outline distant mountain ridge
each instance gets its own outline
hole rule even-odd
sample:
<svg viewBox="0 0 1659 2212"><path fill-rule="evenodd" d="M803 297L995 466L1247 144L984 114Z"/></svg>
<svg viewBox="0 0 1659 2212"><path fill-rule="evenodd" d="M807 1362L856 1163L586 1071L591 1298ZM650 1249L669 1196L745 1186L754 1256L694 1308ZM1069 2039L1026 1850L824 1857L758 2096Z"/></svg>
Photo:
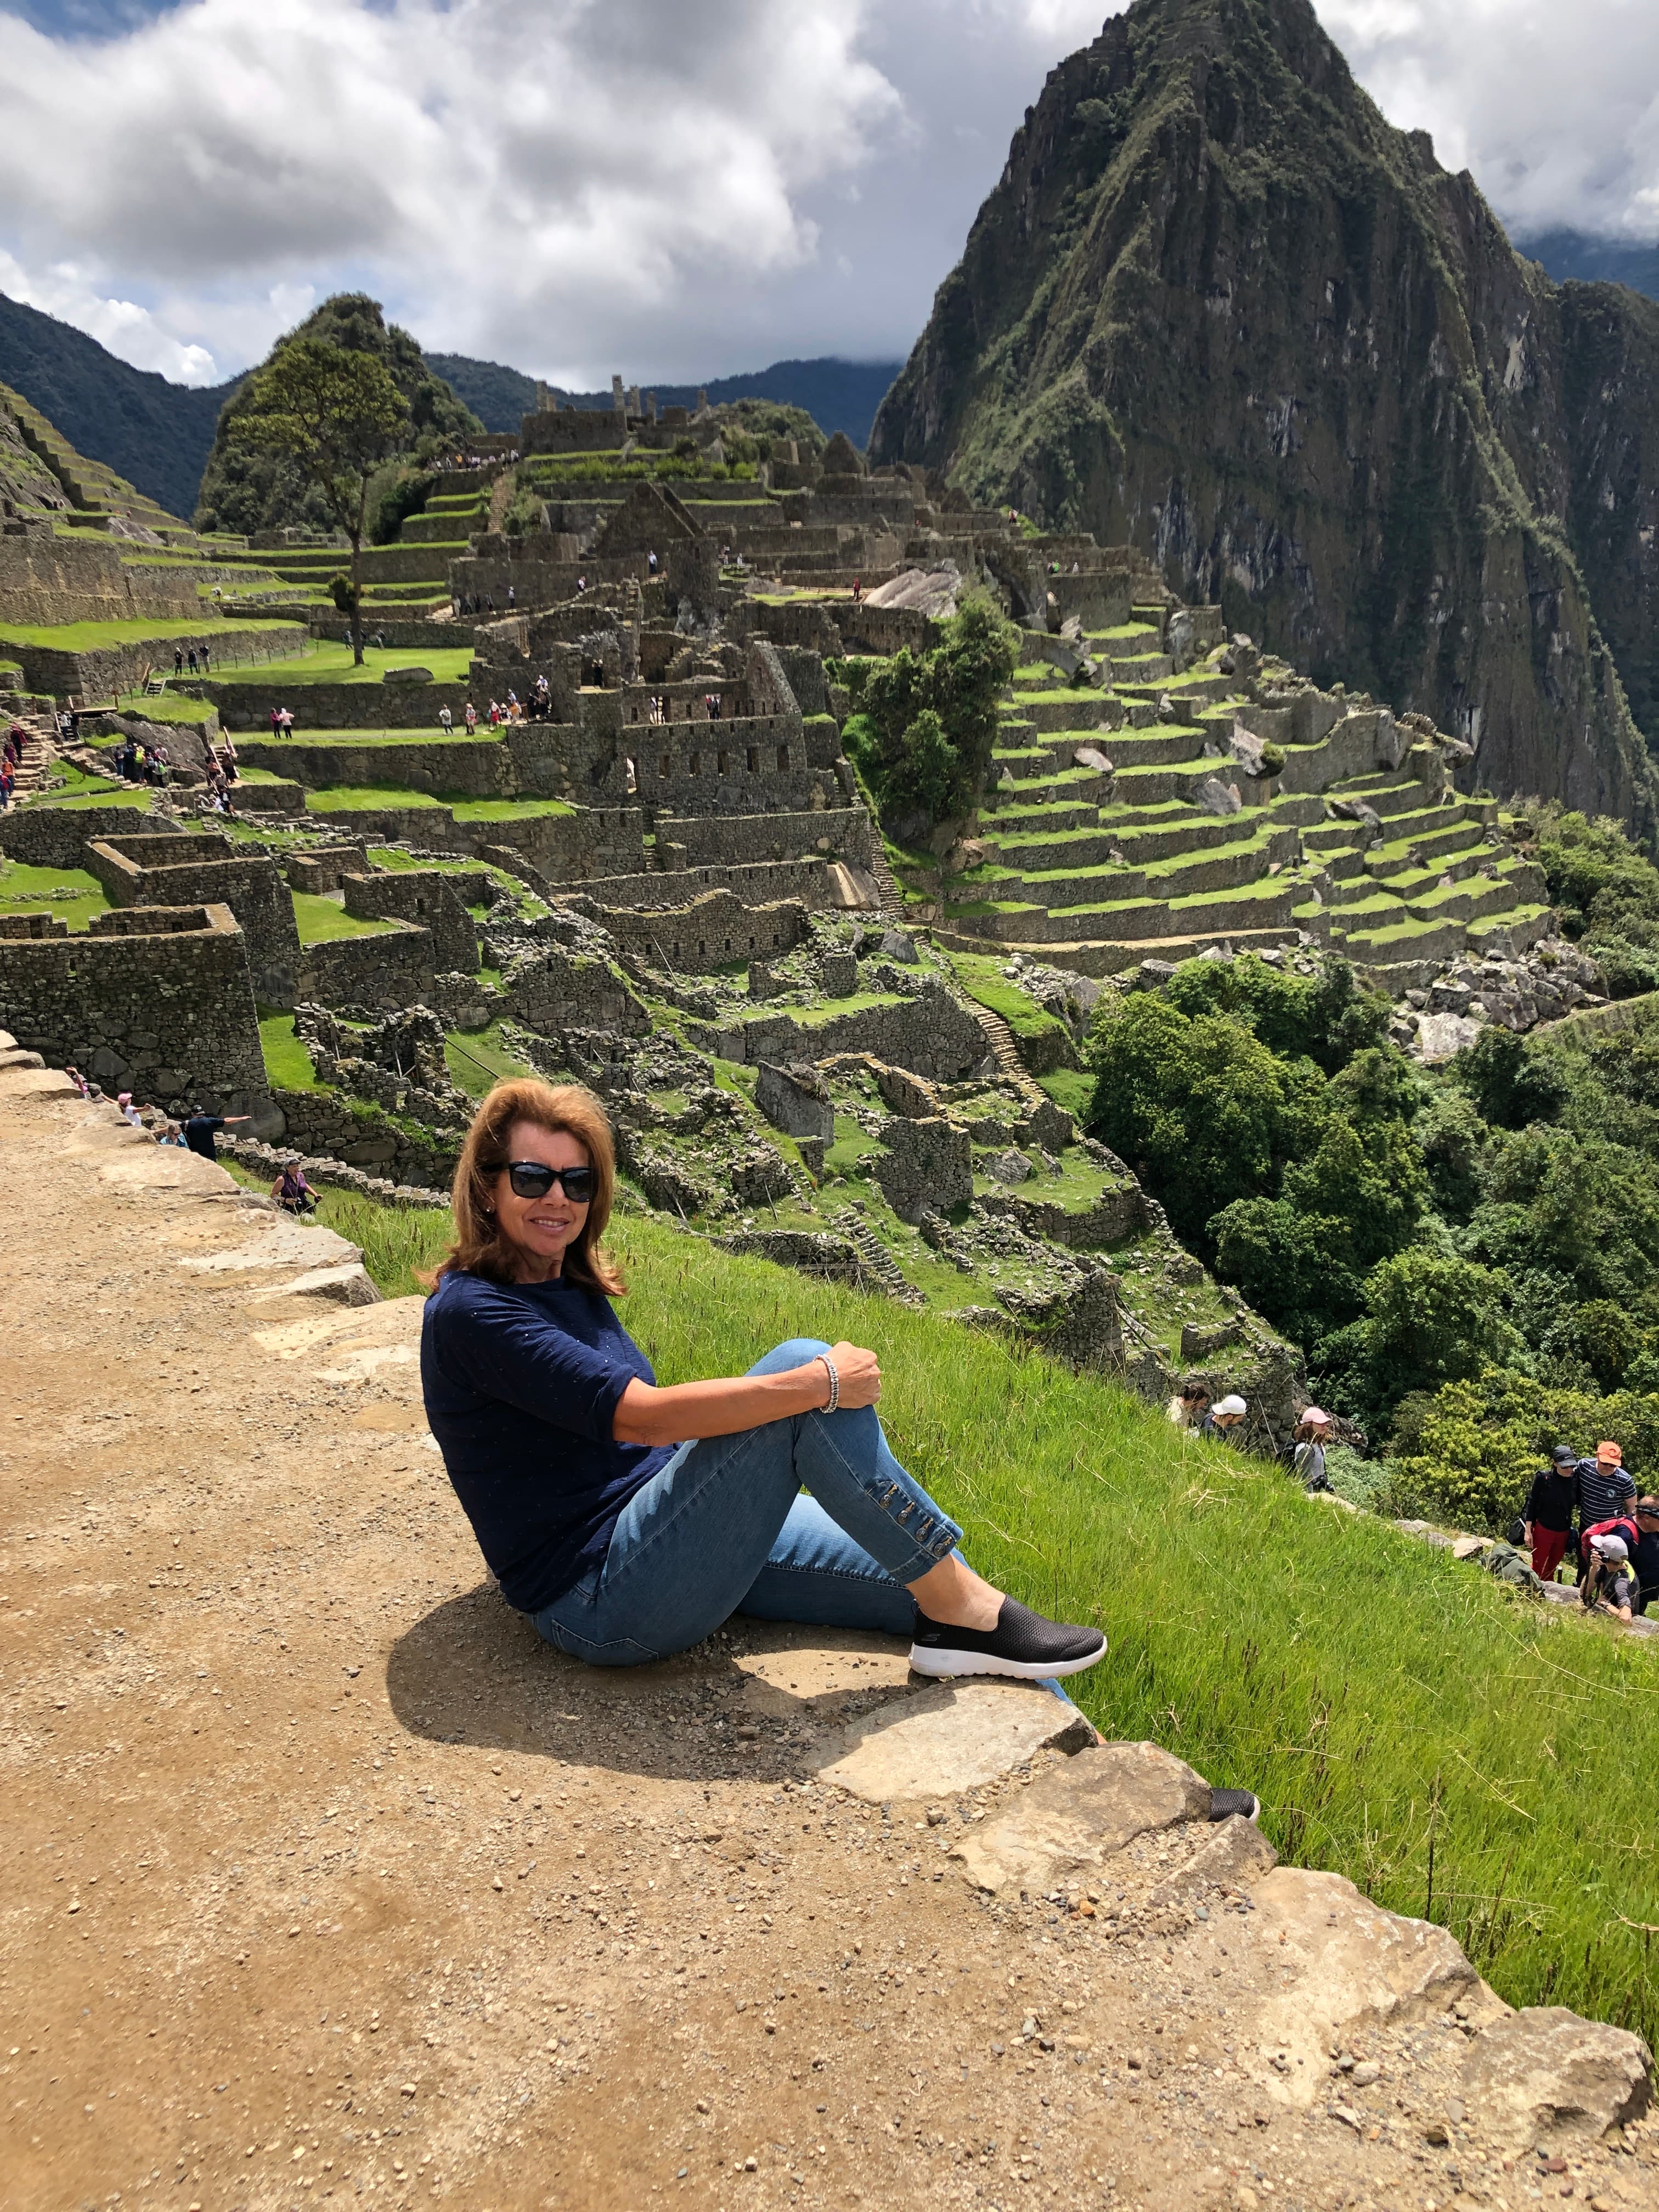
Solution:
<svg viewBox="0 0 1659 2212"><path fill-rule="evenodd" d="M1250 629L1322 682L1339 677L1471 738L1474 775L1501 793L1549 796L1659 834L1659 305L1610 283L1552 284L1536 261L1516 252L1471 179L1443 170L1426 135L1389 126L1304 0L1139 0L1048 75L871 436L872 459L939 465L975 500L1017 504L1041 521L1133 544L1184 598L1219 601L1230 627Z"/></svg>
<svg viewBox="0 0 1659 2212"><path fill-rule="evenodd" d="M48 418L75 448L112 468L173 515L190 520L222 404L242 380L238 378L209 388L175 385L158 374L135 369L70 325L0 294L0 380L10 386Z"/></svg>
<svg viewBox="0 0 1659 2212"><path fill-rule="evenodd" d="M171 513L188 520L195 508L222 408L246 380L240 375L210 387L188 387L131 367L70 324L0 295L0 381L9 385L52 420L76 448L112 468ZM902 365L897 361L861 362L824 357L778 362L758 372L709 380L706 386L712 404L754 396L804 408L829 435L842 429L859 448L867 443L876 409ZM513 434L535 402L536 380L510 367L459 355L428 352L424 359L488 430ZM661 404L695 404L698 386L654 386ZM609 405L610 392L565 395L587 405Z"/></svg>
<svg viewBox="0 0 1659 2212"><path fill-rule="evenodd" d="M1638 245L1625 240L1603 238L1567 228L1557 228L1515 240L1516 251L1538 262L1557 284L1572 281L1619 283L1659 301L1659 245Z"/></svg>
<svg viewBox="0 0 1659 2212"><path fill-rule="evenodd" d="M751 397L804 408L829 436L842 430L860 450L866 445L877 409L903 364L897 361L859 362L832 356L778 362L760 371L708 380L705 386L641 383L642 388L654 390L660 405L695 405L699 389L706 389L710 404L717 406ZM516 433L521 416L534 408L536 380L510 368L458 355L428 353L428 363L492 432ZM579 406L609 407L609 389L595 392L563 392L564 399Z"/></svg>

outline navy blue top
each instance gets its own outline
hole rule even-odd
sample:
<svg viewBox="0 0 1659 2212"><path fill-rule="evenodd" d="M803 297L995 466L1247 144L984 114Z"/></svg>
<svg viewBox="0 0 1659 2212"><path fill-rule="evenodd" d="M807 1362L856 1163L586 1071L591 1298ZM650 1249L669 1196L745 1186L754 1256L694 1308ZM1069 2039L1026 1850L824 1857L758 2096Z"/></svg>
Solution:
<svg viewBox="0 0 1659 2212"><path fill-rule="evenodd" d="M422 1337L422 1380L428 1421L487 1562L510 1603L528 1613L539 1610L603 1560L616 1520L627 1502L668 1459L673 1448L618 1443L611 1432L616 1407L632 1378L654 1383L653 1371L604 1296L555 1279L544 1284L502 1285L451 1270L426 1303Z"/></svg>

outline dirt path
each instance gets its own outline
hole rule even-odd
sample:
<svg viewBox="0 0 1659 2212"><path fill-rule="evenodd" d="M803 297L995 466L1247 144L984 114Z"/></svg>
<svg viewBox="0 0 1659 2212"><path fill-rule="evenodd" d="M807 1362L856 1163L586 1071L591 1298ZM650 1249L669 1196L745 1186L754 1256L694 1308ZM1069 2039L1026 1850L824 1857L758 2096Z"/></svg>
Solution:
<svg viewBox="0 0 1659 2212"><path fill-rule="evenodd" d="M550 1651L491 1593L422 1424L415 1361L416 1301L348 1309L284 1290L313 1256L214 1169L148 1146L41 1072L0 1066L0 1130L7 1166L0 1467L5 1493L6 1887L0 1910L4 2203L20 2211L158 2203L185 2211L445 2200L477 2208L913 2204L1517 2205L1572 2191L1607 2205L1658 2202L1645 2122L1602 2144L1580 2131L1534 2149L1539 2126L1469 2074L1495 2011L1445 1938L1372 1912L1329 1878L1264 1873L1243 1838L1195 1821L1146 1833L1044 1899L972 1887L1007 1814L1070 1771L1059 1751L935 1802L867 1803L811 1773L908 1690L902 1656L878 1639L737 1629L676 1663L621 1675L587 1674Z"/></svg>

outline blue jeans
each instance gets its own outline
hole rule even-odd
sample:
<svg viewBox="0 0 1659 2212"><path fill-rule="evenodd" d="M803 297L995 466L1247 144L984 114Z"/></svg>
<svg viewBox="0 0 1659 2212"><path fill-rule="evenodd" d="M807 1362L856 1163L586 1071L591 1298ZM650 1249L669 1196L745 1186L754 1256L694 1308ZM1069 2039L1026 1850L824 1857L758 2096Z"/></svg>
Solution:
<svg viewBox="0 0 1659 2212"><path fill-rule="evenodd" d="M617 1521L604 1563L533 1616L540 1635L569 1655L597 1666L647 1663L701 1642L735 1610L771 1620L911 1635L916 1610L906 1588L951 1553L961 1532L893 1458L872 1408L799 1414L726 1437L685 1443L630 1500ZM793 1340L779 1346L749 1371L757 1376L795 1370L830 1347L813 1340Z"/></svg>

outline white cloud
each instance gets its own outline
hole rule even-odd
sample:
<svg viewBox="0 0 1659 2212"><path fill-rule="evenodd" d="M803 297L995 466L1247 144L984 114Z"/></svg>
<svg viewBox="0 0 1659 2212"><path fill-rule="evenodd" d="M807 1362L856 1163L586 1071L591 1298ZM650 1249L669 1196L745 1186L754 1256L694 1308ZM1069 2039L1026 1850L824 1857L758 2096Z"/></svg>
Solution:
<svg viewBox="0 0 1659 2212"><path fill-rule="evenodd" d="M1518 237L1559 227L1645 240L1659 236L1659 12L1650 0L1572 0L1570 7L1534 0L1467 0L1453 9L1435 0L1322 0L1321 19L1391 122L1432 132L1437 156L1450 169L1468 167L1500 216Z"/></svg>
<svg viewBox="0 0 1659 2212"><path fill-rule="evenodd" d="M159 372L174 382L208 386L219 380L215 358L205 347L182 342L167 332L149 309L130 301L105 297L73 264L58 264L32 276L11 254L0 248L0 293L69 323L93 337L136 368Z"/></svg>
<svg viewBox="0 0 1659 2212"><path fill-rule="evenodd" d="M371 289L430 347L491 356L568 385L605 386L613 367L643 381L688 380L797 354L895 355L907 349L1048 70L1100 29L1101 0L190 0L99 40L49 38L0 5L0 288L79 325L137 363L197 381L240 368L330 289ZM1322 0L1322 18L1392 120L1432 130L1443 161L1468 167L1517 232L1561 223L1638 237L1659 234L1659 9L1644 0Z"/></svg>

